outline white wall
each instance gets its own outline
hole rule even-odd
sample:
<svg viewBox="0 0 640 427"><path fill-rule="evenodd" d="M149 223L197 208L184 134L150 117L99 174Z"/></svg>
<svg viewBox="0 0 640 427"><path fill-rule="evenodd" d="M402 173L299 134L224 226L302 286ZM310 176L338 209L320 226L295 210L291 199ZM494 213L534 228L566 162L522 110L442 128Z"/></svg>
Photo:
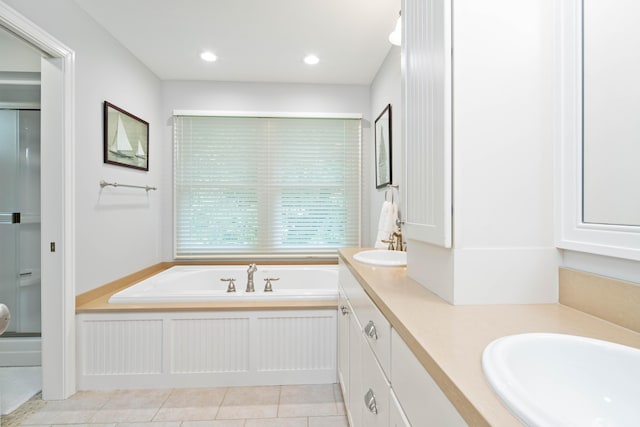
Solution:
<svg viewBox="0 0 640 427"><path fill-rule="evenodd" d="M159 191L146 194L143 190L111 189L100 190L99 183L101 179L127 184L146 185L157 185L163 173L163 127L161 123L161 89L159 79L128 51L78 7L73 0L6 0L7 4L75 51L75 110L76 164L75 168L76 186L76 293L84 292L160 261L160 201L167 189L159 186ZM103 164L103 133L102 104L105 99L150 122L150 171L146 172Z"/></svg>
<svg viewBox="0 0 640 427"><path fill-rule="evenodd" d="M215 82L203 81L166 81L162 83L163 103L164 142L162 147L164 163L163 168L165 172L159 185L166 190L163 200L162 215L162 257L166 260L173 260L173 197L172 190L173 152L172 119L173 110L196 110L286 112L310 112L361 113L363 118L362 146L370 145L370 129L371 124L369 90L369 86L295 84ZM366 179L361 183L365 189L370 187Z"/></svg>
<svg viewBox="0 0 640 427"><path fill-rule="evenodd" d="M373 247L376 238L380 211L384 196L385 190L376 190L375 185L375 155L373 123L388 103L392 105L392 182L399 185L399 189L396 193L396 202L400 210L399 214L402 219L402 196L404 188L405 170L404 164L403 115L402 95L401 48L393 46L390 50L371 84L371 117L372 125L370 130L369 143L363 146L363 175L365 183L362 207L363 234L362 243L363 247Z"/></svg>

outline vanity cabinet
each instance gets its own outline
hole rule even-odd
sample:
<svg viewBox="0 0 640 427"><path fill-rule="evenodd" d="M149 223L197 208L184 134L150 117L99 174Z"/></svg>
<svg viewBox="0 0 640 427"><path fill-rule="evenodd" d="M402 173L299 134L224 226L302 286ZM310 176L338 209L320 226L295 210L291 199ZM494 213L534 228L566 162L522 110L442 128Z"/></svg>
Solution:
<svg viewBox="0 0 640 427"><path fill-rule="evenodd" d="M436 426L459 427L467 426L465 421L435 382L426 371L406 344L396 332L392 330L392 346L393 350L392 365L392 375L391 379L394 391L411 426Z"/></svg>
<svg viewBox="0 0 640 427"><path fill-rule="evenodd" d="M344 263L340 259L339 272L340 289L338 331L339 342L338 355L338 374L351 427L376 427L441 426L461 427L467 425L454 407L376 306Z"/></svg>
<svg viewBox="0 0 640 427"><path fill-rule="evenodd" d="M340 286L338 332L339 341L338 356L338 374L349 421L351 427L387 427L389 423L389 400L390 386L389 382L390 362L391 328L388 322L376 308L345 265L340 263ZM381 365L380 359L386 365L386 372Z"/></svg>

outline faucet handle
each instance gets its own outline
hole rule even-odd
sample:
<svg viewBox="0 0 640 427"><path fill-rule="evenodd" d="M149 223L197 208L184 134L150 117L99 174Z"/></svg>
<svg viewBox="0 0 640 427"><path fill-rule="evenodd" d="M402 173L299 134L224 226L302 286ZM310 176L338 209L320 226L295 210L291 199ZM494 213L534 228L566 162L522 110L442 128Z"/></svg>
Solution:
<svg viewBox="0 0 640 427"><path fill-rule="evenodd" d="M273 292L272 286L271 282L281 280L278 278L265 278L264 281L266 282L264 290L264 292Z"/></svg>
<svg viewBox="0 0 640 427"><path fill-rule="evenodd" d="M236 292L235 284L235 280L237 279L231 278L221 278L220 281L223 281L228 282L228 286L227 291L228 293L235 292Z"/></svg>

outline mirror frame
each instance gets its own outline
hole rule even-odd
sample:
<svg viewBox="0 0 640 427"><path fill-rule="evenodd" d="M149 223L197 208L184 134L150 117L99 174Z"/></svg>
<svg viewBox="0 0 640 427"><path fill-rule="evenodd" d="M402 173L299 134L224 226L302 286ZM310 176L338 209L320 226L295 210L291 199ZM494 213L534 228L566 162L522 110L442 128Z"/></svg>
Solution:
<svg viewBox="0 0 640 427"><path fill-rule="evenodd" d="M583 0L564 0L557 3L557 76L557 109L555 130L556 136L556 155L555 234L556 244L558 248L633 260L640 260L640 226L627 226L604 224L585 223L582 216L583 198L582 176L583 172L582 145L582 12Z"/></svg>

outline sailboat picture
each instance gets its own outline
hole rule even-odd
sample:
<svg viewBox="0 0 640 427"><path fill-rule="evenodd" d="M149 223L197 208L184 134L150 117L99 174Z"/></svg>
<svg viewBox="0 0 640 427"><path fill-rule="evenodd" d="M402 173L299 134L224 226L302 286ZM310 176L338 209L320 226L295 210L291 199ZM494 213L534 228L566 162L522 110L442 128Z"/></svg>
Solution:
<svg viewBox="0 0 640 427"><path fill-rule="evenodd" d="M148 171L148 158L149 148L148 141L149 123L106 101L104 103L104 162Z"/></svg>

